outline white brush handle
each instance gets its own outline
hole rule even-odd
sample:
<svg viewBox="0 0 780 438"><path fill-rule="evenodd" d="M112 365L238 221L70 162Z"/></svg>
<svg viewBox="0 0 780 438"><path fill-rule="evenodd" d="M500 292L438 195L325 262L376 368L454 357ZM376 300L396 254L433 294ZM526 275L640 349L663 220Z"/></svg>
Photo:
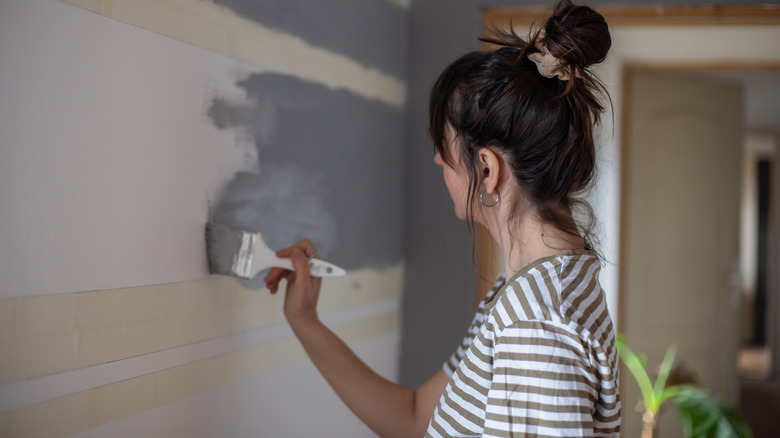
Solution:
<svg viewBox="0 0 780 438"><path fill-rule="evenodd" d="M265 269L272 267L278 267L290 270L295 270L291 260L278 257L265 243L259 233L244 232L242 236L242 243L239 252L239 258L247 262L236 268L237 275L244 278L253 278L260 272ZM312 276L322 277L329 276L341 276L347 274L344 270L328 262L313 258L308 259Z"/></svg>
<svg viewBox="0 0 780 438"><path fill-rule="evenodd" d="M342 268L322 260L314 258L309 258L308 261L311 273L311 275L316 277L339 276L347 274ZM269 267L277 267L294 271L295 269L290 259L275 257L277 258L268 265L261 267L255 274Z"/></svg>

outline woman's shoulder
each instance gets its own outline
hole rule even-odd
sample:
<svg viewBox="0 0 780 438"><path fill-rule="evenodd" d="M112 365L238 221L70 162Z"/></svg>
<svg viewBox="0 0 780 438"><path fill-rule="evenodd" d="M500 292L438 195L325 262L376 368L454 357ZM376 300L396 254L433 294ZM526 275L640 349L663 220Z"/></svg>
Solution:
<svg viewBox="0 0 780 438"><path fill-rule="evenodd" d="M600 269L600 260L594 251L583 249L572 249L568 250L563 250L553 255L540 258L533 261L512 275L506 283L508 285L515 283L520 287L534 287L527 284L530 279L538 277L542 273L547 271L556 272L555 277L563 281L567 279L571 280L577 277L583 270L592 272L592 274L597 276Z"/></svg>
<svg viewBox="0 0 780 438"><path fill-rule="evenodd" d="M488 313L499 329L520 321L542 321L565 326L571 322L571 309L573 304L582 302L582 294L599 296L603 295L598 282L598 275L600 268L600 261L592 251L567 250L548 257L539 259L525 267L504 283L500 290L496 291L494 300L489 304ZM584 300L590 302L594 300Z"/></svg>

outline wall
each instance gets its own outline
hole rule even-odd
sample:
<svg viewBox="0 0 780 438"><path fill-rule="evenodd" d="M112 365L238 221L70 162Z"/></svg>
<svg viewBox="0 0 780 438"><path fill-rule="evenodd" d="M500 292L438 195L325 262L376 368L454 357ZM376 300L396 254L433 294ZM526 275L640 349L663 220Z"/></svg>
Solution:
<svg viewBox="0 0 780 438"><path fill-rule="evenodd" d="M343 0L332 10L316 2L286 1L246 7L247 2L180 0L96 1L0 0L0 242L0 418L0 437L120 436L364 436L371 433L348 412L306 358L281 315L282 296L271 296L257 284L208 274L203 226L212 219L262 232L271 247L285 246L305 236L313 237L322 256L348 269L347 277L325 280L320 307L324 320L382 375L396 379L400 336L400 301L403 277L403 137L408 3L388 0Z"/></svg>

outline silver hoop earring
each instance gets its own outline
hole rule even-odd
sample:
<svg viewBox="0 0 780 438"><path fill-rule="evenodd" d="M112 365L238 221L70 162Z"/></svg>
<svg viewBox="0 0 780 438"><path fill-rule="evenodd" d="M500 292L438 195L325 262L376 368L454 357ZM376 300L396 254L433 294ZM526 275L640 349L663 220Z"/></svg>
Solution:
<svg viewBox="0 0 780 438"><path fill-rule="evenodd" d="M499 201L499 194L496 190L495 195L495 201L491 204L485 204L484 199L483 201L483 196L486 192L486 190L483 190L480 194L480 202L484 207L491 208L497 205Z"/></svg>

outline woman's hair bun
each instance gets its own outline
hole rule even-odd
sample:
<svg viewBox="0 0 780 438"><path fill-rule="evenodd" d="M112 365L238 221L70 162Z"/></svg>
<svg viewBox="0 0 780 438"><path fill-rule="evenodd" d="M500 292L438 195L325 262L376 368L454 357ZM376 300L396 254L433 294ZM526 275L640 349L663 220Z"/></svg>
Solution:
<svg viewBox="0 0 780 438"><path fill-rule="evenodd" d="M551 54L576 70L582 69L603 61L606 57L611 45L611 39L607 23L602 15L587 6L574 5L570 0L560 0L556 4L552 15L545 24L543 33L538 34L539 40L535 43L543 43Z"/></svg>

